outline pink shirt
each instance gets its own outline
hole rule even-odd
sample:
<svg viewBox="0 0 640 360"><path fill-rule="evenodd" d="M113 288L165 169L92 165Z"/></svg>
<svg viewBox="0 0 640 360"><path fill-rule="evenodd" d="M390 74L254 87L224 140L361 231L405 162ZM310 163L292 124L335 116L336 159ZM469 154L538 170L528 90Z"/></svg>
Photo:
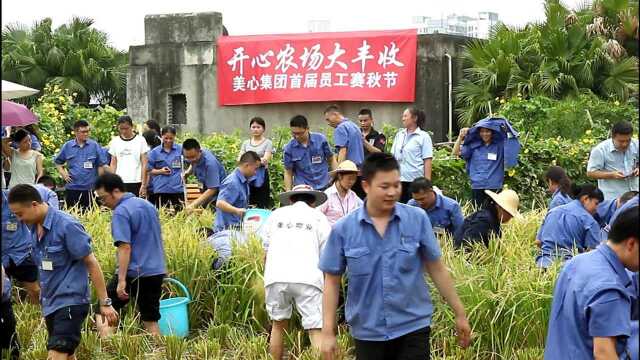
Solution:
<svg viewBox="0 0 640 360"><path fill-rule="evenodd" d="M340 198L335 184L324 191L327 196L327 200L317 208L325 215L332 226L340 219L362 206L363 202L352 190L349 190L344 199Z"/></svg>

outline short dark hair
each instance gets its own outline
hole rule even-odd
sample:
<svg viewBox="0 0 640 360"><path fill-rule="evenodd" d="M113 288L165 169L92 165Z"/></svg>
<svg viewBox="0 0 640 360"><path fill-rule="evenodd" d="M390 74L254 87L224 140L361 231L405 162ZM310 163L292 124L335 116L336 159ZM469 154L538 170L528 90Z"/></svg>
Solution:
<svg viewBox="0 0 640 360"><path fill-rule="evenodd" d="M27 184L18 184L13 187L9 192L8 197L8 201L10 204L21 203L29 203L34 202L41 203L43 202L39 192L34 186Z"/></svg>
<svg viewBox="0 0 640 360"><path fill-rule="evenodd" d="M104 174L100 175L96 181L95 186L95 190L103 188L106 192L110 193L117 189L121 191L121 192L125 192L125 186L123 181L121 177L115 173L105 172Z"/></svg>
<svg viewBox="0 0 640 360"><path fill-rule="evenodd" d="M624 193L619 197L620 201L620 206L624 204L633 198L634 197L639 195L638 191L629 191Z"/></svg>
<svg viewBox="0 0 640 360"><path fill-rule="evenodd" d="M580 199L581 197L586 196L591 199L596 199L600 202L604 202L604 196L601 190L596 187L595 185L586 183L588 184L578 185L573 187L573 199Z"/></svg>
<svg viewBox="0 0 640 360"><path fill-rule="evenodd" d="M119 125L125 123L127 123L132 126L133 126L133 122L132 118L128 115L124 115L119 117L118 116L117 123Z"/></svg>
<svg viewBox="0 0 640 360"><path fill-rule="evenodd" d="M340 107L336 104L331 104L324 110L324 114L332 112L340 113Z"/></svg>
<svg viewBox="0 0 640 360"><path fill-rule="evenodd" d="M73 129L77 129L81 127L87 127L91 125L86 121L87 120L81 119L74 122L73 127Z"/></svg>
<svg viewBox="0 0 640 360"><path fill-rule="evenodd" d="M157 134L160 134L161 130L160 126L159 125L155 120L149 120L145 121L145 125L150 129L154 130Z"/></svg>
<svg viewBox="0 0 640 360"><path fill-rule="evenodd" d="M612 137L616 135L631 135L633 132L633 127L631 123L623 120L614 124L611 131L612 133Z"/></svg>
<svg viewBox="0 0 640 360"><path fill-rule="evenodd" d="M148 146L152 149L161 144L161 140L158 137L158 133L154 130L149 129L151 130L148 130L144 131L142 135L146 142Z"/></svg>
<svg viewBox="0 0 640 360"><path fill-rule="evenodd" d="M400 169L399 163L397 161L392 155L385 153L374 153L367 156L364 161L361 168L361 176L364 181L370 181L374 177L376 173L381 172L381 171L386 172Z"/></svg>
<svg viewBox="0 0 640 360"><path fill-rule="evenodd" d="M410 191L413 195L422 191L429 191L433 189L433 188L432 184L430 180L425 178L426 177L417 177L410 185Z"/></svg>
<svg viewBox="0 0 640 360"><path fill-rule="evenodd" d="M266 129L266 124L264 119L260 117L253 117L250 121L249 127L250 125L250 127L255 123L256 123L263 127L263 129Z"/></svg>
<svg viewBox="0 0 640 360"><path fill-rule="evenodd" d="M161 135L165 135L166 133L170 133L174 135L178 134L177 133L177 129L173 126L164 126L161 131Z"/></svg>
<svg viewBox="0 0 640 360"><path fill-rule="evenodd" d="M184 141L182 145L184 151L185 150L191 150L195 149L196 150L200 150L201 148L199 143L196 139L192 138L189 138Z"/></svg>
<svg viewBox="0 0 640 360"><path fill-rule="evenodd" d="M252 151L246 151L246 152L242 154L239 160L239 164L254 163L261 160L259 156L256 152Z"/></svg>
<svg viewBox="0 0 640 360"><path fill-rule="evenodd" d="M298 127L306 129L308 129L308 122L306 117L302 115L294 115L290 120L290 127Z"/></svg>
<svg viewBox="0 0 640 360"><path fill-rule="evenodd" d="M305 202L307 205L311 206L315 204L316 199L313 195L304 193L302 194L297 194L290 196L290 203L292 204L299 201Z"/></svg>
<svg viewBox="0 0 640 360"><path fill-rule="evenodd" d="M24 129L18 129L18 130L14 132L11 136L12 140L17 143L21 142L22 140L30 135L28 131Z"/></svg>
<svg viewBox="0 0 640 360"><path fill-rule="evenodd" d="M56 185L55 181L52 177L47 175L43 175L43 176L39 178L37 182L38 184L42 184L48 187L55 187Z"/></svg>
<svg viewBox="0 0 640 360"><path fill-rule="evenodd" d="M629 238L635 238L637 242L640 238L638 225L639 219L639 206L635 205L625 210L619 215L611 226L608 237L611 242L618 244Z"/></svg>
<svg viewBox="0 0 640 360"><path fill-rule="evenodd" d="M372 118L373 118L371 109L365 108L364 108L359 111L358 115L367 115Z"/></svg>

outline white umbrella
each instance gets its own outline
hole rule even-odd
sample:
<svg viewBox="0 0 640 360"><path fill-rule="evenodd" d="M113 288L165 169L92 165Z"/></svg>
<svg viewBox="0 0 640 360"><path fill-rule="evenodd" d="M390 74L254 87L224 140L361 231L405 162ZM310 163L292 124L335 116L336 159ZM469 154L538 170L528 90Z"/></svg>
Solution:
<svg viewBox="0 0 640 360"><path fill-rule="evenodd" d="M18 84L8 81L2 80L1 88L2 96L2 100L6 100L18 98L33 95L40 91L35 89L34 89Z"/></svg>

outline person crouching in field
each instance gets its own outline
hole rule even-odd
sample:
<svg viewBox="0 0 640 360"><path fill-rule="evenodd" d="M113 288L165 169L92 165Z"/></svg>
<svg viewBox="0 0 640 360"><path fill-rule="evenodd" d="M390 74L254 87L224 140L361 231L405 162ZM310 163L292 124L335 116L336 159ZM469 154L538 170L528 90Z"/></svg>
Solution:
<svg viewBox="0 0 640 360"><path fill-rule="evenodd" d="M92 251L91 238L77 219L62 211L51 208L48 204L44 203L35 187L24 183L13 187L8 196L9 207L19 220L30 226L31 242L39 272L42 312L45 318L48 335L47 349L48 353L47 359L75 359L74 353L80 342L84 320L88 316L90 299L89 276L93 282L99 302L98 308L100 315L110 324L117 323L118 314L111 305L111 301L108 297L102 270Z"/></svg>
<svg viewBox="0 0 640 360"><path fill-rule="evenodd" d="M109 295L113 300L113 305L116 310L120 310L128 303L130 294L135 298L144 327L149 332L154 335L160 335L158 322L160 318L159 305L163 280L166 273L166 268L160 223L157 209L149 202L125 191L125 184L120 176L112 173L107 173L100 176L95 184L96 196L102 204L113 210L111 229L114 244L117 248L117 258L116 273L108 284L107 289ZM96 321L98 330L103 337L114 333L115 329L106 325L100 315L96 315Z"/></svg>
<svg viewBox="0 0 640 360"><path fill-rule="evenodd" d="M297 185L291 191L280 194L280 202L283 206L272 213L263 227L261 233L266 253L266 260L264 277L266 309L273 323L270 341L270 353L275 360L281 359L283 354L283 336L288 324L294 302L301 315L303 328L308 331L313 348L320 349L320 330L322 326L322 301L323 275L317 266L322 248L331 230L331 226L324 214L314 208L327 200L326 194L314 190L308 185Z"/></svg>

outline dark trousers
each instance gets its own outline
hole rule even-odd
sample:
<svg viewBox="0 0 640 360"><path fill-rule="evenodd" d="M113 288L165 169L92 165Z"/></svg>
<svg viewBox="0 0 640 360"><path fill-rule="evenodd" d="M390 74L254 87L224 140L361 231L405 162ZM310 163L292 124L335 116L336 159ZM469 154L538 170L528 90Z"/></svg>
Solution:
<svg viewBox="0 0 640 360"><path fill-rule="evenodd" d="M402 194L400 200L401 203L405 204L412 198L411 194L410 189L411 182L401 182L402 188Z"/></svg>
<svg viewBox="0 0 640 360"><path fill-rule="evenodd" d="M165 207L172 208L178 211L182 210L183 206L184 198L184 193L153 193L148 196L149 201L154 204L156 208Z"/></svg>
<svg viewBox="0 0 640 360"><path fill-rule="evenodd" d="M483 208L488 202L488 201L492 199L484 192L485 189L472 189L472 202L476 208ZM492 191L497 193L500 189L486 189Z"/></svg>
<svg viewBox="0 0 640 360"><path fill-rule="evenodd" d="M67 208L77 207L79 210L84 211L88 210L92 207L94 195L92 190L65 190L65 204Z"/></svg>
<svg viewBox="0 0 640 360"><path fill-rule="evenodd" d="M362 184L362 177L360 176L358 176L356 181L351 190L355 192L356 194L360 199L364 200L366 196L366 194L363 189Z"/></svg>
<svg viewBox="0 0 640 360"><path fill-rule="evenodd" d="M261 209L270 209L272 206L270 186L269 173L268 169L265 169L265 176L263 184L259 187L255 187L250 185L249 205L253 205Z"/></svg>
<svg viewBox="0 0 640 360"><path fill-rule="evenodd" d="M125 183L125 191L133 193L135 196L139 196L140 186L141 188L141 183Z"/></svg>
<svg viewBox="0 0 640 360"><path fill-rule="evenodd" d="M6 359L7 358L12 360L19 359L19 348L18 337L16 331L16 322L11 301L0 303L0 348L2 359ZM8 356L5 358L5 351Z"/></svg>
<svg viewBox="0 0 640 360"><path fill-rule="evenodd" d="M426 327L394 339L387 341L365 341L355 339L356 360L421 360L430 359L430 345L429 341L430 333L430 327Z"/></svg>

